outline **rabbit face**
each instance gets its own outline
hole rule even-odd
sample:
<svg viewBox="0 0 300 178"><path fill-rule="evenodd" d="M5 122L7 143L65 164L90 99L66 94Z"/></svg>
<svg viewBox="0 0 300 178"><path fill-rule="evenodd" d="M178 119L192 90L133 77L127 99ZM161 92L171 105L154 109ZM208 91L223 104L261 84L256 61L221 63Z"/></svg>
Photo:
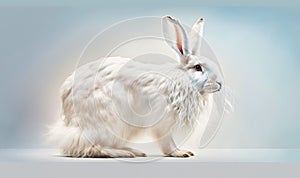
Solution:
<svg viewBox="0 0 300 178"><path fill-rule="evenodd" d="M163 33L165 37L166 41L173 50L179 55L180 61L180 65L187 73L190 78L193 85L198 89L201 94L208 94L216 92L220 90L222 86L222 79L217 66L213 61L205 57L200 55L201 42L203 34L203 28L204 22L203 18L199 18L194 25L190 33L188 34L179 21L169 16L165 16L162 21L163 29Z"/></svg>
<svg viewBox="0 0 300 178"><path fill-rule="evenodd" d="M214 70L217 66L210 60L203 56L198 57L198 56L193 55L189 55L186 60L187 62L184 67L186 70L189 76L194 87L198 89L201 94L208 94L220 91L222 86L221 79L215 70Z"/></svg>

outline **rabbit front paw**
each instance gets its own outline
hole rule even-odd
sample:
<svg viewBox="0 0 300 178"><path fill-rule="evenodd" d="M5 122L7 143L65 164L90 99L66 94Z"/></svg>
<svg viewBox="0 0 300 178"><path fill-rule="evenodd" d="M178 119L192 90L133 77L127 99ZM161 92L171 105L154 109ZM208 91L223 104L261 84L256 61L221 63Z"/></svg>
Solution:
<svg viewBox="0 0 300 178"><path fill-rule="evenodd" d="M188 157L195 156L193 155L195 154L190 151L177 149L176 150L168 154L167 156L174 157Z"/></svg>

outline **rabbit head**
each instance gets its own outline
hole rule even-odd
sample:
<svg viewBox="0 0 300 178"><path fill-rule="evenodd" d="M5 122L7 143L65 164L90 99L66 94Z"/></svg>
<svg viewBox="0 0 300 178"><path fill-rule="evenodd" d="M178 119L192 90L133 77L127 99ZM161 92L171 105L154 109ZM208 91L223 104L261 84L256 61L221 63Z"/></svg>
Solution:
<svg viewBox="0 0 300 178"><path fill-rule="evenodd" d="M176 51L180 59L180 63L178 67L182 70L185 70L191 80L191 82L198 91L203 95L213 93L221 90L222 86L222 76L219 69L218 65L211 60L200 54L201 41L202 39L204 22L203 18L199 18L194 25L190 33L188 34L179 21L169 16L165 16L162 20L163 32L166 41L172 49Z"/></svg>

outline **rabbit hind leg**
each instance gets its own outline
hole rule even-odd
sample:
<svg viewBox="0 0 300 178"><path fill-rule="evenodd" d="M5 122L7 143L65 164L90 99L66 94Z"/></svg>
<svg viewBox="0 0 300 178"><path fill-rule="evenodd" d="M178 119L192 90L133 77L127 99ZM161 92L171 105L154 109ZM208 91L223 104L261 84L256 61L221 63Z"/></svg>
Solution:
<svg viewBox="0 0 300 178"><path fill-rule="evenodd" d="M144 157L148 156L144 153L140 151L129 147L126 147L122 149L132 152L135 156L140 157Z"/></svg>
<svg viewBox="0 0 300 178"><path fill-rule="evenodd" d="M73 150L73 151L66 153L65 151L65 155L70 157L93 158L113 158L128 157L128 158L137 156L139 156L134 153L126 149L105 148L103 148L99 145L94 145L81 149Z"/></svg>

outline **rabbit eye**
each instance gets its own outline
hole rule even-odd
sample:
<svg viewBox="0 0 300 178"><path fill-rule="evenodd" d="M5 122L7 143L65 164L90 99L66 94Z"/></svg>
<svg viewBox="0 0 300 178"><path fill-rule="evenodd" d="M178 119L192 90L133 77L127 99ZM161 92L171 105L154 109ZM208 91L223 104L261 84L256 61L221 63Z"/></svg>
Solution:
<svg viewBox="0 0 300 178"><path fill-rule="evenodd" d="M198 71L204 72L203 71L202 66L198 64L199 65L195 65L194 68Z"/></svg>

